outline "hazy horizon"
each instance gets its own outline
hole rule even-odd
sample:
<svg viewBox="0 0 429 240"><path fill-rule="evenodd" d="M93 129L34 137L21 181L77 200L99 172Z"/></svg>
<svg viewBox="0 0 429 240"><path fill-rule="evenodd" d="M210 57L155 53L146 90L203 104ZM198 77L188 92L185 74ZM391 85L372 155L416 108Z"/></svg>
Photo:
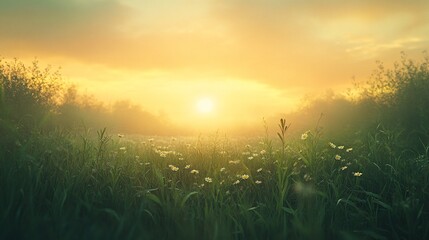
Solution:
<svg viewBox="0 0 429 240"><path fill-rule="evenodd" d="M429 37L429 1L328 1L322 3L318 1L190 1L185 4L180 1L93 0L89 1L73 0L64 1L44 0L35 2L28 0L5 0L0 3L0 56L9 59L15 58L27 62L36 58L44 65L59 67L64 78L69 84L76 84L80 93L92 95L109 105L121 100L128 100L157 117L164 116L178 126L191 126L195 129L225 129L234 126L262 126L262 117L269 118L293 111L306 98L324 94L328 91L342 93L352 86L352 79L363 81L369 79L378 59L388 65L400 58L401 50L411 57L418 56L427 49Z"/></svg>

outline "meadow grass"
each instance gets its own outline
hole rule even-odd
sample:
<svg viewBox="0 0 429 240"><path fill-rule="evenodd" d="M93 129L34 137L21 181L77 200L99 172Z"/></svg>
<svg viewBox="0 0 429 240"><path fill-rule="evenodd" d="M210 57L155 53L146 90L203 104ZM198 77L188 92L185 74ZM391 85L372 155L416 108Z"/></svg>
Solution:
<svg viewBox="0 0 429 240"><path fill-rule="evenodd" d="M387 129L380 126L375 130L343 142L328 139L317 129L305 132L300 137L292 138L287 135L288 125L281 119L278 136L265 135L259 138L233 139L216 134L204 137L180 138L129 136L108 133L106 129L73 131L64 130L46 131L34 131L23 138L16 138L12 145L0 149L0 239L429 239L429 146L424 146L425 151L417 152L400 145L399 129Z"/></svg>

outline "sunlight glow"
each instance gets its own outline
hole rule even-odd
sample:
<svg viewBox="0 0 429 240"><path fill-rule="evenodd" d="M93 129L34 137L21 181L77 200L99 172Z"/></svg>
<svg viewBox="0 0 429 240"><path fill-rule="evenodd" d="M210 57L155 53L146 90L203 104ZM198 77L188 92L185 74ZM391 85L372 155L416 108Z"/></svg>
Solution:
<svg viewBox="0 0 429 240"><path fill-rule="evenodd" d="M214 103L213 103L212 99L208 98L204 98L199 100L198 101L196 106L198 111L198 112L206 114L212 112L214 107Z"/></svg>

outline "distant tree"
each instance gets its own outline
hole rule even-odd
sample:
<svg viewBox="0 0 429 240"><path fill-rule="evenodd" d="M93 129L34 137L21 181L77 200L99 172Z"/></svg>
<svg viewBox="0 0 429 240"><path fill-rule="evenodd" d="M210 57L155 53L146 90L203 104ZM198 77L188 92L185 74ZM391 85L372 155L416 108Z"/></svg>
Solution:
<svg viewBox="0 0 429 240"><path fill-rule="evenodd" d="M378 105L379 113L381 116L382 123L392 126L397 126L403 128L407 141L415 145L429 144L429 57L425 52L423 60L419 62L409 59L403 54L400 62L395 63L393 69L387 69L380 63L378 68L374 73L372 77L366 84L358 86L361 92L362 101L373 101Z"/></svg>
<svg viewBox="0 0 429 240"><path fill-rule="evenodd" d="M0 59L0 78L1 98L0 109L2 112L1 116L4 118L26 124L34 123L42 121L46 116L55 111L61 102L63 87L61 76L59 71L52 71L51 67L41 68L36 60L29 66L15 59L14 61L5 61Z"/></svg>

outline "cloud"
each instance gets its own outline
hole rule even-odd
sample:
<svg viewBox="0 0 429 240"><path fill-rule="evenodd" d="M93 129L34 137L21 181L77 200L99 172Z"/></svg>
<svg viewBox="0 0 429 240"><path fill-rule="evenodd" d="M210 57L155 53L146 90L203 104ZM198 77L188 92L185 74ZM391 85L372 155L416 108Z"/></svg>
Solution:
<svg viewBox="0 0 429 240"><path fill-rule="evenodd" d="M0 30L2 34L0 41L4 44L8 45L8 48L34 53L53 54L66 54L82 52L92 48L95 52L101 39L109 41L111 36L116 34L119 27L124 24L128 14L131 10L115 1L84 1L72 0L66 1L44 0L39 1L23 0L5 0L0 2Z"/></svg>
<svg viewBox="0 0 429 240"><path fill-rule="evenodd" d="M410 49L419 49L424 50L429 36L429 19L427 13L429 9L429 3L425 1L376 1L341 1L337 0L325 1L272 1L218 1L214 13L228 27L230 32L237 40L237 44L243 48L247 54L246 59L261 60L245 63L247 69L252 69L249 73L261 79L264 75L273 84L289 83L294 84L311 84L319 86L326 83L337 84L349 78L355 72L359 72L362 64L375 59ZM370 43L356 41L360 39L369 39Z"/></svg>
<svg viewBox="0 0 429 240"><path fill-rule="evenodd" d="M363 64L367 64L377 58L409 49L422 49L427 46L429 34L429 3L425 1L347 1L333 0L323 1L231 0L199 2L191 2L185 7L179 0L168 4L163 2L145 1L137 2L113 0L94 0L90 1L76 0L63 1L49 0L34 1L30 0L2 0L0 4L1 51L13 54L22 54L42 56L57 56L74 59L82 62L141 71L151 71L155 70L193 75L214 75L256 81L278 87L301 87L318 88L322 86L339 84L349 80L352 75L360 72Z"/></svg>

